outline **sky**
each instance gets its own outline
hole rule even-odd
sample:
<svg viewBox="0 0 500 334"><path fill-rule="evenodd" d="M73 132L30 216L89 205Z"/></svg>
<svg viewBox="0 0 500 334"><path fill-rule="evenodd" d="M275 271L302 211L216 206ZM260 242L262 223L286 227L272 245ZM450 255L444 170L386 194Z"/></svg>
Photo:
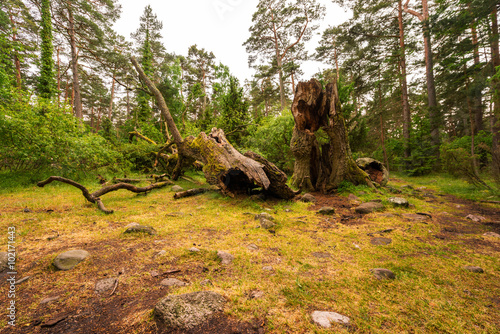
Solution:
<svg viewBox="0 0 500 334"><path fill-rule="evenodd" d="M248 67L248 55L243 44L250 36L248 29L252 24L252 15L255 11L259 0L184 0L180 1L168 0L151 0L147 1L127 0L118 0L122 6L122 13L121 17L114 26L116 31L131 41L130 34L139 27L139 19L148 4L152 7L153 11L163 23L162 35L164 44L168 52L187 56L188 47L195 44L200 48L213 52L219 62L228 66L233 75L239 78L241 82L252 77L254 70ZM338 25L349 19L350 15L337 5L328 0L318 0L326 6L326 15L319 28L316 32L317 36L306 44L309 54L313 53L320 39L320 34L330 25ZM303 79L307 80L321 69L327 67L319 62L309 61L301 65L304 72Z"/></svg>

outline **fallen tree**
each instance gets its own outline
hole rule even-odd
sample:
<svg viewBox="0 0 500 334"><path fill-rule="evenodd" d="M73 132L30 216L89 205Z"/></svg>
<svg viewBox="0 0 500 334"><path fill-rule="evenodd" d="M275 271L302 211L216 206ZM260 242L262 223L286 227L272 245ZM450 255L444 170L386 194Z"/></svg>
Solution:
<svg viewBox="0 0 500 334"><path fill-rule="evenodd" d="M72 180L65 178L57 176L52 176L45 180L37 183L37 187L42 187L56 181L68 184L73 186L81 190L83 195L90 203L97 204L98 208L106 214L110 214L114 212L113 210L108 210L104 205L100 197L110 192L124 189L130 191L134 193L146 193L152 190L164 187L173 183L171 181L167 181L151 184L145 187L138 187L134 185L126 183L119 183L111 185L106 186L96 191L91 193L86 187Z"/></svg>

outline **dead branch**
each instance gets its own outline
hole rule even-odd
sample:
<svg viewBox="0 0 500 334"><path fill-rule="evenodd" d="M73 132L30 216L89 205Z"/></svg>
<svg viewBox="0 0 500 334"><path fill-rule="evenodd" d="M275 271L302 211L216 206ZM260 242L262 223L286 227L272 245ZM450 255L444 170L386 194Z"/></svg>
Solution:
<svg viewBox="0 0 500 334"><path fill-rule="evenodd" d="M195 196L209 191L209 189L203 188L198 188L194 189L191 189L186 191L175 193L174 198L174 199L178 199L188 197Z"/></svg>
<svg viewBox="0 0 500 334"><path fill-rule="evenodd" d="M123 189L136 193L146 193L152 190L164 187L172 183L171 181L167 181L158 183L155 183L145 187L137 187L131 184L124 183L120 183L112 185L106 186L92 193L88 189L82 185L72 180L57 176L50 176L47 180L38 182L37 185L38 187L42 187L55 181L57 181L71 185L81 190L83 195L90 203L97 204L98 208L106 214L110 214L114 212L113 210L108 210L104 205L100 197L110 192L111 192Z"/></svg>

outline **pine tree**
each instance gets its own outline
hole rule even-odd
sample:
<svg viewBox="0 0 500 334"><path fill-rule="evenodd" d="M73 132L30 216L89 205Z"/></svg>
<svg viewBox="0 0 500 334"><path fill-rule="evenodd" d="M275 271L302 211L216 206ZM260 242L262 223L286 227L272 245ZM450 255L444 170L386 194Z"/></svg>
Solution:
<svg viewBox="0 0 500 334"><path fill-rule="evenodd" d="M55 89L56 85L54 73L53 46L52 25L50 7L50 0L41 0L41 29L40 33L41 41L41 48L40 75L38 88L41 97L43 98L50 99L54 97Z"/></svg>

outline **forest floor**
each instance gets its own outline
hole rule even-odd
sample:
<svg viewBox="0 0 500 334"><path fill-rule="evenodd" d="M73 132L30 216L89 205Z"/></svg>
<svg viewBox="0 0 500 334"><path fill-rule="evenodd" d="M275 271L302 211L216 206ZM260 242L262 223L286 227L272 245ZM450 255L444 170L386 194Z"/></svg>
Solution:
<svg viewBox="0 0 500 334"><path fill-rule="evenodd" d="M0 278L0 333L161 333L152 316L154 305L165 295L210 290L221 294L228 300L225 311L192 333L500 333L500 239L484 233L493 232L500 233L500 205L482 204L443 193L430 178L420 185L418 179L405 179L390 179L389 185L403 192L397 195L383 188L379 194L365 187L355 187L338 195L314 194L319 201L314 204L273 200L256 202L246 197L228 198L212 192L175 201L170 187L154 191L146 195L134 195L126 191L109 193L103 197L105 205L116 212L107 216L85 201L78 189L62 184L52 184L42 188L30 187L0 192L0 248L6 250L8 226L16 226L17 262L17 279L31 277L16 286L17 326L13 328L7 325L7 286L4 273ZM69 249L84 249L92 255L70 271L56 271L51 262L57 255ZM350 317L351 326L333 323L331 329L324 329L313 323L310 316L313 311L332 311ZM355 203L348 199L349 192L364 201L381 200L386 207L385 211L362 215L354 212ZM262 212L272 214L279 224L274 233L259 227L253 216ZM157 235L124 235L125 226L136 223L155 227ZM105 278L119 278L115 292L100 295L95 292L95 282ZM387 268L396 274L395 280L377 280L369 270L373 268ZM386 199L398 195L410 200L410 209L393 208ZM167 276L189 283L183 287L165 287L159 284ZM217 256L218 249L234 254L234 262L223 266ZM325 205L336 208L335 216L320 216L316 211ZM372 245L373 237L391 238L389 245ZM484 273L465 271L464 266L480 266ZM186 189L200 186L183 180L179 184ZM485 219L477 222L466 218L471 214ZM199 284L207 278L213 286ZM57 323L49 327L41 327L52 320ZM203 176L190 175L202 183ZM98 185L88 183L88 188L97 189ZM200 249L198 253L189 251L193 247Z"/></svg>

